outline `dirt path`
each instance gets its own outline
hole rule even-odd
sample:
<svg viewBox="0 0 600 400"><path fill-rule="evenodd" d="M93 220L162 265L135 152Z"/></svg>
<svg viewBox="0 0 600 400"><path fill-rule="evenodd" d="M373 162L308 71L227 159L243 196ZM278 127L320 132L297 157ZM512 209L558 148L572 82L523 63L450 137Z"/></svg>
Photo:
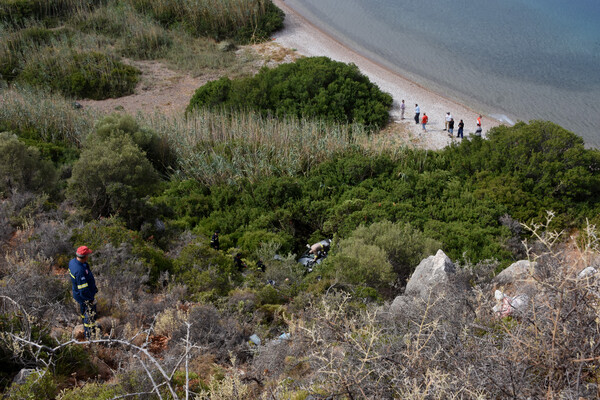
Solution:
<svg viewBox="0 0 600 400"><path fill-rule="evenodd" d="M80 100L79 103L86 107L92 108L103 113L109 113L117 111L135 115L139 112L144 114L158 112L169 115L184 111L196 89L208 82L219 78L226 73L218 70L211 70L199 76L195 77L188 73L175 71L160 61L141 61L125 60L126 63L140 69L142 73L140 81L136 87L134 94L114 99L98 100ZM237 53L242 53L249 51L256 55L256 60L252 69L255 73L264 65L272 67L282 63L294 61L298 56L294 51L283 47L275 42L268 42L249 46L240 47Z"/></svg>
<svg viewBox="0 0 600 400"><path fill-rule="evenodd" d="M89 107L104 113L110 113L116 111L125 112L131 114L160 112L166 114L171 114L184 111L196 89L211 80L219 78L219 73L211 73L197 77L193 77L188 74L177 72L170 69L162 63L157 61L130 61L129 64L138 68L142 71L141 79L136 88L134 94L114 99L98 100L82 100L78 102L85 107Z"/></svg>

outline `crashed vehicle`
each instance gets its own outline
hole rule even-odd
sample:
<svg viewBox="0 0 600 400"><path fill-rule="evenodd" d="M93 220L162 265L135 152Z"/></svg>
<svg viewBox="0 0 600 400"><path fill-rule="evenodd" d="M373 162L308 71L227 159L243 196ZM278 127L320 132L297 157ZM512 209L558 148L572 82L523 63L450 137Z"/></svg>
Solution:
<svg viewBox="0 0 600 400"><path fill-rule="evenodd" d="M307 272L312 272L314 266L319 265L327 255L330 249L331 239L325 239L310 246L307 244L308 250L299 257L298 262L306 267Z"/></svg>

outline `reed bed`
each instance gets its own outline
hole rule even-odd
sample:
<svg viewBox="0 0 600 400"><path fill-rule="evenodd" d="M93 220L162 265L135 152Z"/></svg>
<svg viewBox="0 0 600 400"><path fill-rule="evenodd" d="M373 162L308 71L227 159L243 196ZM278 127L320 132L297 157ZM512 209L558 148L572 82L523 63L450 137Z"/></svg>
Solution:
<svg viewBox="0 0 600 400"><path fill-rule="evenodd" d="M97 8L90 12L83 10L74 15L70 23L83 32L93 35L103 35L114 40L116 49L121 55L142 59L151 59L162 58L166 53L173 42L171 35L151 17L138 13L129 3L119 2Z"/></svg>
<svg viewBox="0 0 600 400"><path fill-rule="evenodd" d="M85 137L94 130L94 122L98 115L90 111L74 108L73 103L62 96L57 94L50 94L44 91L32 88L15 86L10 88L0 89L0 130L6 130L18 132L34 131L42 139L49 142L65 142L80 146Z"/></svg>
<svg viewBox="0 0 600 400"><path fill-rule="evenodd" d="M99 5L107 2L107 0L12 0L10 1L4 0L0 2L0 21L14 26L21 26L28 23L33 20L38 20L47 23L49 19L67 16L82 10L90 10Z"/></svg>
<svg viewBox="0 0 600 400"><path fill-rule="evenodd" d="M138 10L151 15L163 24L170 26L180 22L192 33L196 35L216 37L229 37L241 28L257 27L273 5L270 0L129 0Z"/></svg>
<svg viewBox="0 0 600 400"><path fill-rule="evenodd" d="M361 125L336 124L324 121L288 118L278 119L263 117L254 112L230 112L201 109L188 114L187 118L181 117L167 117L157 114L141 121L160 136L165 137L176 152L179 160L179 172L183 177L195 179L206 184L231 183L244 179L255 181L265 177L286 175L291 176L308 172L313 166L340 153L352 150L367 151L358 144L368 142L371 132Z"/></svg>

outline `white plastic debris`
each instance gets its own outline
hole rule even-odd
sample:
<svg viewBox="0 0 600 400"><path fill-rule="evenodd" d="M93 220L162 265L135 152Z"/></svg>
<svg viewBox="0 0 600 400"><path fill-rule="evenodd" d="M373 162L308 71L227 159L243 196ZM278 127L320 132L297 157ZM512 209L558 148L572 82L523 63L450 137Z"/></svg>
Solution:
<svg viewBox="0 0 600 400"><path fill-rule="evenodd" d="M257 336L259 335L254 334L249 337L249 342L258 346L261 345L261 339Z"/></svg>
<svg viewBox="0 0 600 400"><path fill-rule="evenodd" d="M524 311L527 305L529 300L528 296L523 294L512 297L506 295L499 290L495 290L495 297L500 303L493 307L493 311L501 317L512 315L516 312L520 312Z"/></svg>
<svg viewBox="0 0 600 400"><path fill-rule="evenodd" d="M581 279L589 277L597 273L597 271L595 267L589 266L583 270L578 274L578 278Z"/></svg>

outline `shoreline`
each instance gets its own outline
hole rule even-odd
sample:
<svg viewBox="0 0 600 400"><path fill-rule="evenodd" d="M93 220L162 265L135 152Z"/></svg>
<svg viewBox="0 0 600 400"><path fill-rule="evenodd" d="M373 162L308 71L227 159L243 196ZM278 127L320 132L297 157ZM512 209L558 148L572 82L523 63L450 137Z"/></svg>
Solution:
<svg viewBox="0 0 600 400"><path fill-rule="evenodd" d="M354 63L360 70L364 74L382 90L391 94L394 100L390 114L393 121L403 126L411 137L422 143L423 147L434 149L439 149L461 139L449 137L444 129L444 119L446 112L450 112L455 120L455 135L458 127L458 122L462 119L465 125L464 136L466 137L475 132L477 115L484 115L482 124L484 135L487 130L503 123L488 115L476 111L465 105L450 99L421 85L361 54L357 51L345 45L338 40L315 25L288 5L282 0L273 0L274 4L285 12L284 28L273 35L275 42L286 48L291 49L304 56L326 56L334 60L349 63ZM429 120L427 127L427 132L423 132L421 125L414 122L414 104L419 104L422 114L427 113ZM403 98L406 104L405 119L400 120L400 103Z"/></svg>

